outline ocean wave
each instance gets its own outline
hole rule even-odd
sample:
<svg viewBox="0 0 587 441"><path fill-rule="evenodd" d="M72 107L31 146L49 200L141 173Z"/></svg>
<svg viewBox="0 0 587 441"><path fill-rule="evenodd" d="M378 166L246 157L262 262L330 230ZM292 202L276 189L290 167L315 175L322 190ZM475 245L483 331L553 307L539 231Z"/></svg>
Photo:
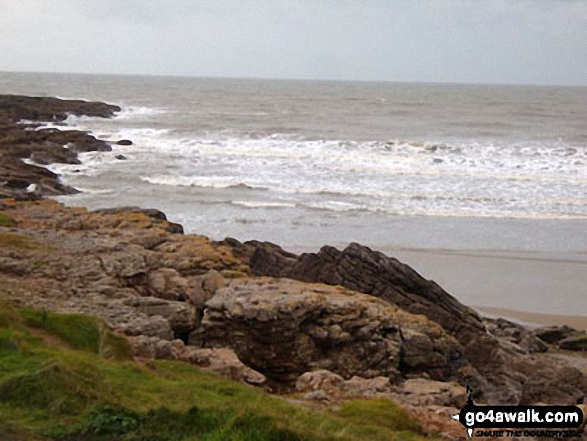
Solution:
<svg viewBox="0 0 587 441"><path fill-rule="evenodd" d="M177 133L168 128L140 123L139 127L115 121L102 126L111 140L130 139L135 145L127 147L115 147L115 152L136 153L136 168L128 168L129 178L153 185L220 190L234 190L239 199L228 202L234 207L319 210L338 214L379 213L390 215L466 216L559 219L586 218L587 202L576 196L587 192L587 151L586 147L559 142L493 142L473 140L417 141L404 140L372 141L309 139L290 134L238 133L230 130L179 136L181 127L177 126ZM54 166L65 175L92 176L96 170L116 161L113 153L81 156L82 166ZM223 199L232 192L217 192ZM254 195L259 190L270 193Z"/></svg>
<svg viewBox="0 0 587 441"><path fill-rule="evenodd" d="M167 110L163 108L152 107L142 106L122 106L122 110L115 115L115 120L122 120L129 119L142 118L160 115L167 112Z"/></svg>
<svg viewBox="0 0 587 441"><path fill-rule="evenodd" d="M195 187L221 189L267 190L267 187L257 186L243 183L231 177L223 177L187 176L165 175L159 175L155 176L140 176L141 181L156 185L162 185L180 187Z"/></svg>
<svg viewBox="0 0 587 441"><path fill-rule="evenodd" d="M230 203L233 205L241 206L249 208L295 208L297 204L293 203L282 202L260 201L231 201Z"/></svg>

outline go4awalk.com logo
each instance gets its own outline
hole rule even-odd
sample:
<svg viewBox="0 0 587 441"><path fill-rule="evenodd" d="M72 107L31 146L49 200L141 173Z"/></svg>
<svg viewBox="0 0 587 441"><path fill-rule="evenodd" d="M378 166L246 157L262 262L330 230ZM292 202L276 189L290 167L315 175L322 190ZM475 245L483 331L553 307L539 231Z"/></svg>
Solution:
<svg viewBox="0 0 587 441"><path fill-rule="evenodd" d="M498 438L503 437L534 437L567 438L582 436L584 417L582 409L578 406L479 406L474 403L472 397L472 391L468 388L469 396L467 403L461 410L459 414L454 415L453 419L457 420L466 428L469 438L473 436Z"/></svg>

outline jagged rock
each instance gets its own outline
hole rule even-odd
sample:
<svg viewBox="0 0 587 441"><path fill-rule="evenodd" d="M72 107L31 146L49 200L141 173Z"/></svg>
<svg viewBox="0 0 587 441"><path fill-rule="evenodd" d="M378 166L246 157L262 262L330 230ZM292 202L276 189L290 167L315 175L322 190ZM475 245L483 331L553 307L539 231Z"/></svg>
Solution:
<svg viewBox="0 0 587 441"><path fill-rule="evenodd" d="M326 370L317 370L319 371L307 372L300 376L296 381L295 390L301 393L305 393L304 399L312 401L320 401L324 400L333 401L361 398L388 397L393 389L389 378L385 377L377 377L368 379L355 376L350 379L345 381L343 377Z"/></svg>
<svg viewBox="0 0 587 441"><path fill-rule="evenodd" d="M420 374L425 373L436 379L446 380L454 377L455 371L467 363L463 357L464 349L455 339L450 336L436 323L430 321L425 316L412 314L399 310L395 313L400 325L402 343L401 350L401 369L406 374Z"/></svg>
<svg viewBox="0 0 587 441"><path fill-rule="evenodd" d="M64 148L61 145L53 143L46 143L42 149L34 150L28 158L37 164L43 165L47 165L55 163L74 164L81 164L81 161L77 157L77 153L69 149Z"/></svg>
<svg viewBox="0 0 587 441"><path fill-rule="evenodd" d="M162 211L155 209L146 209L134 206L125 206L123 207L118 207L102 209L98 209L93 212L97 213L110 214L133 213L140 213L145 215L150 218L158 220L166 221L167 219L166 215Z"/></svg>
<svg viewBox="0 0 587 441"><path fill-rule="evenodd" d="M24 163L21 159L29 159L41 165L56 163L80 164L76 153L94 151L110 151L111 147L105 141L97 139L89 133L75 130L61 131L55 128L45 129L36 127L32 131L30 126L17 123L23 119L30 119L55 122L65 120L69 114L108 117L121 108L101 103L93 103L70 100L60 100L55 98L0 95L0 177L0 196L13 197L19 200L35 200L45 195L59 195L76 193L76 190L60 183L57 175L43 168ZM28 191L31 185L35 185L35 191Z"/></svg>
<svg viewBox="0 0 587 441"><path fill-rule="evenodd" d="M576 335L580 332L568 326L564 325L565 326L553 326L541 327L534 330L534 334L539 338L547 343L551 344L555 344L564 339L571 336Z"/></svg>
<svg viewBox="0 0 587 441"><path fill-rule="evenodd" d="M483 320L489 332L499 338L518 346L524 351L528 353L544 352L548 352L548 345L536 336L533 332L521 325L502 318L494 319L486 319Z"/></svg>
<svg viewBox="0 0 587 441"><path fill-rule="evenodd" d="M541 358L520 354L488 335L471 342L464 351L478 371L478 375L474 374L467 378L467 383L477 391L482 391L484 400L491 404L557 403L562 404L573 401L587 391L587 377L581 373L578 369L563 365L555 360L548 358Z"/></svg>
<svg viewBox="0 0 587 441"><path fill-rule="evenodd" d="M317 254L309 253L298 256L284 251L278 245L253 241L242 244L232 239L223 243L233 248L235 254L247 260L254 274L278 277L287 277L306 282L318 282L330 285L341 285L353 290L381 298L414 314L422 314L440 325L464 346L463 354L457 348L451 351L456 360L446 363L445 371L460 366L459 380L474 387L481 398L496 404L510 404L538 402L562 403L572 401L574 396L587 392L587 378L575 369L566 370L550 359L537 360L527 353L545 349L536 339L523 337L517 344L500 337L489 334L477 313L463 305L433 282L424 279L412 269L396 260L357 244L352 244L342 251L329 247L323 247ZM407 359L426 366L431 361L425 359L427 341L416 334L408 334L407 342L413 341L413 353L409 352ZM435 380L449 380L449 376L443 375L443 369L427 369ZM544 381L544 371L557 380L549 383ZM570 375L576 380L572 383L563 380L563 375ZM414 368L416 374L425 373Z"/></svg>
<svg viewBox="0 0 587 441"><path fill-rule="evenodd" d="M114 157L118 160L122 160L123 161L128 159L125 155L119 154Z"/></svg>
<svg viewBox="0 0 587 441"><path fill-rule="evenodd" d="M121 110L118 106L95 102L90 102L79 100L66 100L50 97L34 97L14 95L0 95L0 115L9 117L13 121L27 120L36 121L64 121L71 114L78 116L88 116L108 118Z"/></svg>
<svg viewBox="0 0 587 441"><path fill-rule="evenodd" d="M534 344L526 330L505 323L488 332L469 323L453 325L451 333L462 341L460 345L440 324L422 315L404 312L382 294L393 292L393 264L366 253L375 263L351 253L338 262L351 274L349 284L364 272L364 279L373 285L373 295L360 294L347 288L275 279L232 279L250 276L251 247L231 240L220 243L195 235L175 236L165 231L167 222L160 213L121 209L90 212L82 208L66 207L52 200L17 202L8 198L0 201L3 213L18 227L18 241L7 240L0 249L1 296L27 306L61 312L86 314L103 318L109 327L131 337L142 336L170 341L175 355L199 349L178 347L177 339L188 340L209 350L232 348L245 364L268 375L271 386L280 391L280 381L290 388L304 372L327 369L351 382L363 383L358 392L341 391L341 397L385 395L377 385L382 375L396 383L408 378L421 377L446 381L454 379L472 386L478 395L477 399L497 404L536 403L566 404L587 393L587 381L579 370L569 367L572 353L539 353L524 345ZM408 296L413 300L412 310L438 307L440 318L450 309L451 300L434 291L420 295L419 290L430 286L416 278L410 286L411 272L398 265L398 296ZM160 343L150 353L169 356L169 343ZM298 266L298 257L276 254L277 258ZM172 300L155 298L173 292ZM14 231L4 228L3 234L13 235ZM326 271L320 263L317 275ZM203 311L204 324L197 329ZM439 305L432 304L435 292ZM459 321L463 317L456 313L454 320ZM348 269L351 262L358 267ZM335 265L332 270L343 271Z"/></svg>
<svg viewBox="0 0 587 441"><path fill-rule="evenodd" d="M252 241L235 247L236 251L248 256L253 273L260 276L285 277L312 283L324 283L330 285L341 285L349 289L381 298L414 314L421 314L438 323L465 344L478 334L484 332L484 327L477 313L459 302L435 283L425 279L411 268L395 259L355 243L351 244L342 251L328 246L323 247L317 254L307 253L297 256L286 252L276 245Z"/></svg>
<svg viewBox="0 0 587 441"><path fill-rule="evenodd" d="M560 349L575 351L587 351L587 335L583 334L573 335L565 338L559 341L558 345Z"/></svg>
<svg viewBox="0 0 587 441"><path fill-rule="evenodd" d="M105 269L106 273L114 277L127 279L132 278L136 279L139 276L144 276L145 278L148 270L146 263L144 250L140 247L135 247L133 250L131 245L124 251L111 253L100 256L101 263Z"/></svg>
<svg viewBox="0 0 587 441"><path fill-rule="evenodd" d="M227 283L224 277L217 270L211 270L202 276L199 276L193 279L193 288L191 292L190 302L200 311L203 309L206 302L213 297L216 291L226 286Z"/></svg>

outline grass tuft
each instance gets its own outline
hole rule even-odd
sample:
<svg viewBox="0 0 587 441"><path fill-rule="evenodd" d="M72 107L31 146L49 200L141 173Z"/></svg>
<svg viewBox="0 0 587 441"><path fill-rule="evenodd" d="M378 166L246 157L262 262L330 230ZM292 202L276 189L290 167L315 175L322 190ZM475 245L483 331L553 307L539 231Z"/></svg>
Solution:
<svg viewBox="0 0 587 441"><path fill-rule="evenodd" d="M17 327L21 325L21 320L18 314L13 307L1 301L0 302L0 328L12 328Z"/></svg>
<svg viewBox="0 0 587 441"><path fill-rule="evenodd" d="M98 354L100 350L101 331L99 323L97 319L86 316L74 314L58 314L43 310L36 310L27 308L23 308L18 310L24 320L26 325L30 327L43 330L58 337L75 349L82 350Z"/></svg>
<svg viewBox="0 0 587 441"><path fill-rule="evenodd" d="M16 222L10 217L2 213L0 213L0 227L12 227L16 226Z"/></svg>
<svg viewBox="0 0 587 441"><path fill-rule="evenodd" d="M358 424L366 422L398 431L409 431L419 433L423 431L420 423L409 415L406 411L390 401L383 399L373 399L371 400L355 400L347 403L342 406L339 412L344 418Z"/></svg>
<svg viewBox="0 0 587 441"><path fill-rule="evenodd" d="M108 394L104 389L104 385L98 371L90 365L79 364L72 366L67 366L59 362L49 362L35 372L18 375L9 378L0 384L0 401L22 407L30 407L40 409L48 409L53 413L71 415L84 410L91 404L98 402Z"/></svg>

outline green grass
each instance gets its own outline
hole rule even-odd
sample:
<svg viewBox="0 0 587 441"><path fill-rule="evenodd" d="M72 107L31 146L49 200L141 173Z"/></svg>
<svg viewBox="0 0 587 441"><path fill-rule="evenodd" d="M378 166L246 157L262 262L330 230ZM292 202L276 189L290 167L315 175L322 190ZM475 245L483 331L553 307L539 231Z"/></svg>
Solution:
<svg viewBox="0 0 587 441"><path fill-rule="evenodd" d="M0 439L82 441L263 441L332 440L343 441L423 439L419 425L393 403L383 400L361 400L348 403L336 411L319 411L298 406L250 387L239 384L181 362L167 361L154 361L145 366L130 360L128 346L123 338L104 329L100 322L92 318L24 309L16 310L0 303Z"/></svg>
<svg viewBox="0 0 587 441"><path fill-rule="evenodd" d="M10 217L2 213L0 213L0 227L14 227L16 224L14 220Z"/></svg>

